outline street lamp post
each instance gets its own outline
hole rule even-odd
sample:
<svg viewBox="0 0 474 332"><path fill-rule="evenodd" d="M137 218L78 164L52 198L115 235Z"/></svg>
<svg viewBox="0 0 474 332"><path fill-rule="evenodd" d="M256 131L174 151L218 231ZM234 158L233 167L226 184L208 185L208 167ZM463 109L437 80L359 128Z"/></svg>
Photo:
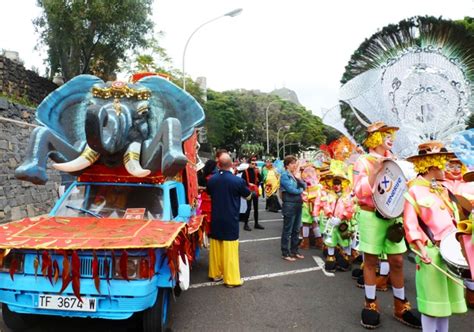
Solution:
<svg viewBox="0 0 474 332"><path fill-rule="evenodd" d="M283 137L283 154L285 157L286 153L285 146L286 145L285 141L287 136L290 135L295 134L295 132L288 132L290 133L286 133Z"/></svg>
<svg viewBox="0 0 474 332"><path fill-rule="evenodd" d="M270 154L269 145L269 128L268 113L270 106L274 103L279 102L276 100L272 101L271 101L268 105L265 112L266 122L266 136L267 154L267 158Z"/></svg>
<svg viewBox="0 0 474 332"><path fill-rule="evenodd" d="M295 146L296 145L300 146L300 142L296 142L292 143L286 144L286 147L290 147L290 155L291 153L291 146ZM283 145L280 149L280 151L282 151L284 147Z"/></svg>
<svg viewBox="0 0 474 332"><path fill-rule="evenodd" d="M182 59L182 71L183 79L182 77L183 83L183 90L186 91L185 67L185 57L187 48L190 41L194 34L204 26L208 24L226 16L233 17L237 16L241 13L243 9L242 8L238 8L231 11L227 13L214 18L210 20L205 22L196 28L191 34L187 40L184 49Z"/></svg>
<svg viewBox="0 0 474 332"><path fill-rule="evenodd" d="M290 126L286 125L284 126L283 126L279 128L278 127L277 136L277 158L278 160L280 155L279 146L279 133L281 129L285 129L288 130Z"/></svg>

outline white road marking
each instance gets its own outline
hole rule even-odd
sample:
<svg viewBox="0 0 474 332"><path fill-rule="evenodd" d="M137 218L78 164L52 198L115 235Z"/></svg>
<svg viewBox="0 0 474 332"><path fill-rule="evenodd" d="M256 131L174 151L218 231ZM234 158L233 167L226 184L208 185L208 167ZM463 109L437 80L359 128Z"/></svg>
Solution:
<svg viewBox="0 0 474 332"><path fill-rule="evenodd" d="M268 238L264 238L254 239L243 240L239 240L239 243L256 242L263 241L267 241L272 240L281 239L281 237L272 237Z"/></svg>
<svg viewBox="0 0 474 332"><path fill-rule="evenodd" d="M246 277L241 278L245 281L248 281L278 277L282 276L298 274L321 270L321 265L316 267L307 268L301 269L288 271L266 274ZM224 281L221 281L217 282L208 282L190 285L189 288L197 288L213 286L222 285Z"/></svg>
<svg viewBox="0 0 474 332"><path fill-rule="evenodd" d="M259 220L259 223L264 223L268 222L281 221L284 219L282 218L278 218L280 219L271 219ZM249 220L249 222L253 222L253 220Z"/></svg>
<svg viewBox="0 0 474 332"><path fill-rule="evenodd" d="M322 269L323 273L328 277L334 277L335 275L335 274L331 272L327 272L324 268L325 263L324 262L320 257L316 256L312 256L319 268Z"/></svg>

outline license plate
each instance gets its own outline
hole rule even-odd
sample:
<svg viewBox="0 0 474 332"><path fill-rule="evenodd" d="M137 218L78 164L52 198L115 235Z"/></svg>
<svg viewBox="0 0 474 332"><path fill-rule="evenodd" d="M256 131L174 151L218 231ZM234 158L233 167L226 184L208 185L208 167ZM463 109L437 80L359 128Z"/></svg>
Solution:
<svg viewBox="0 0 474 332"><path fill-rule="evenodd" d="M82 297L82 303L78 298L71 296L45 295L38 295L38 308L57 310L75 311L96 312L97 310L96 302L97 298L88 298Z"/></svg>

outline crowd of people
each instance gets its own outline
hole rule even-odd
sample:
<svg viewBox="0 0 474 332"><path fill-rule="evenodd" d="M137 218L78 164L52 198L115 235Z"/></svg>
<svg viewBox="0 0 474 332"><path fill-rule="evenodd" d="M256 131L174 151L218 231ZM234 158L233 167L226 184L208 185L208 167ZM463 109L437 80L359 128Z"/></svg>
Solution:
<svg viewBox="0 0 474 332"><path fill-rule="evenodd" d="M254 210L254 229L264 229L258 222L258 198L260 193L266 197L266 210L283 214L281 245L281 257L289 262L304 258L304 251L312 247L323 250L326 271L349 271L355 262L362 261L361 269L353 269L352 276L365 293L360 321L365 328L374 329L380 325L380 309L377 299L377 291L386 291L390 285L393 292L393 317L403 324L426 331L448 332L449 315L466 312L468 307L474 308L474 248L472 237L472 205L474 201L474 174L439 141L429 141L419 145L418 153L405 159L413 166L413 175L404 174L408 177L401 202L401 212L394 216L384 210L377 201L376 196L395 191L398 184L391 183L385 174L388 162L398 160L391 152L398 128L389 126L380 120L367 127L367 137L363 143L368 152L359 154L354 163L347 160L325 160L318 164L289 155L283 159L283 169L277 169L269 159L262 170L258 169L255 158L235 164L225 151L219 151L215 160L207 162L199 177L202 194L202 211L209 214L210 226L208 232L211 239L210 250L209 277L214 280L224 280L224 284L230 287L241 286L238 251L239 221L244 223L243 229L250 231L249 218L252 206ZM416 310L405 296L404 256L409 247L416 255ZM440 249L450 237L454 238L466 262L461 276L449 271L449 264ZM385 203L397 200L392 197Z"/></svg>

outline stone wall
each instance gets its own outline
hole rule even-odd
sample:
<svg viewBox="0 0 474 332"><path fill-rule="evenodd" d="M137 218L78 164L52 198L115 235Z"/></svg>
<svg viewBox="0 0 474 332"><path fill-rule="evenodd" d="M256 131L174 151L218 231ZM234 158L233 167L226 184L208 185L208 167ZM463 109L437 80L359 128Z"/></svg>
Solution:
<svg viewBox="0 0 474 332"><path fill-rule="evenodd" d="M38 75L34 71L26 70L24 66L3 56L0 56L0 94L2 94L18 98L25 98L35 104L39 104L47 95L58 87L58 86L51 81Z"/></svg>
<svg viewBox="0 0 474 332"><path fill-rule="evenodd" d="M15 220L28 216L32 217L49 212L58 197L57 190L59 186L60 180L59 172L48 169L49 180L46 185L35 185L28 182L17 180L14 176L14 170L24 159L24 158L30 135L34 127L27 125L34 123L34 110L21 105L12 103L0 96L0 132L0 222ZM18 121L22 123L12 122Z"/></svg>

